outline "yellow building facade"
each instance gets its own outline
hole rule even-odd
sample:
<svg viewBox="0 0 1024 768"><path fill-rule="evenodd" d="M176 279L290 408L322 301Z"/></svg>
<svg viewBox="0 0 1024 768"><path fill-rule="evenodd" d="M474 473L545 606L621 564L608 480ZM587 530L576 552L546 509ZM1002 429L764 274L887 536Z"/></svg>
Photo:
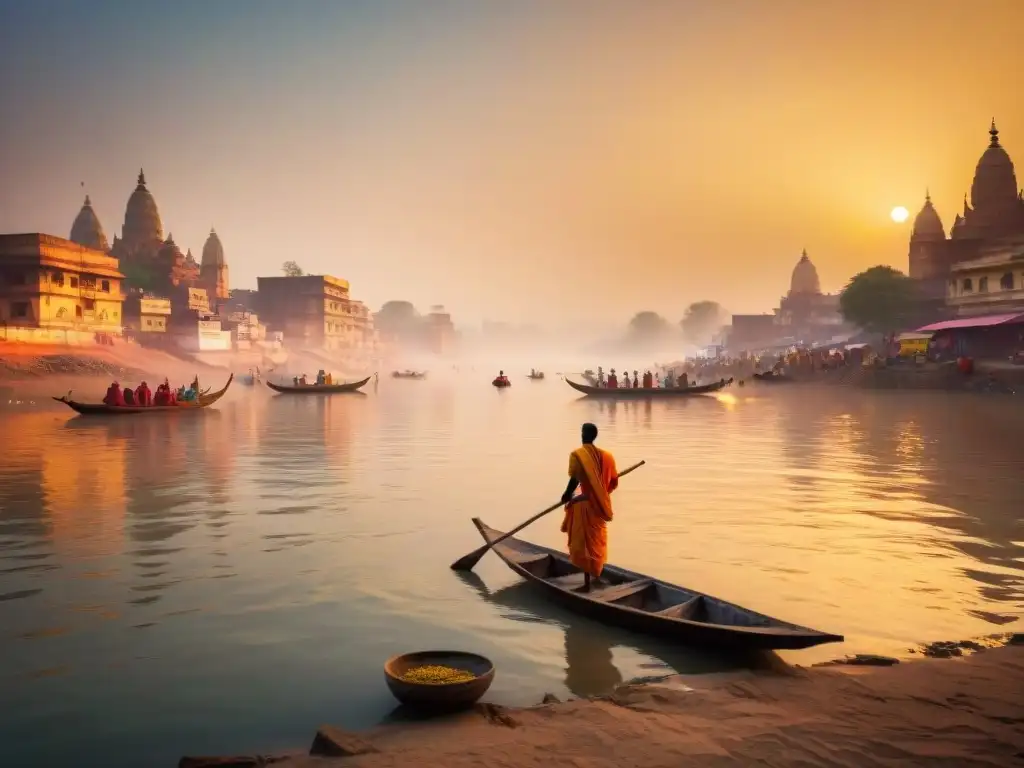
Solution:
<svg viewBox="0 0 1024 768"><path fill-rule="evenodd" d="M982 252L977 258L956 263L951 268L947 286L947 305L959 316L966 317L993 314L1024 312L1024 236L993 244Z"/></svg>
<svg viewBox="0 0 1024 768"><path fill-rule="evenodd" d="M0 324L10 327L98 332L120 335L123 324L123 303L122 282L124 277L119 270L117 259L104 253L55 236L32 233L0 235Z"/></svg>

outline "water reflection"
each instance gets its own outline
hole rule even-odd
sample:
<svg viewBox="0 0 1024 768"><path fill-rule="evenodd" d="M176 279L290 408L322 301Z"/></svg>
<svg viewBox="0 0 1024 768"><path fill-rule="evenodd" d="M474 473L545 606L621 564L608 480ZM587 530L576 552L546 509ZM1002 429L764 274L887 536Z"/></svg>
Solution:
<svg viewBox="0 0 1024 768"><path fill-rule="evenodd" d="M597 623L566 610L544 599L535 586L525 582L519 582L491 591L475 572L456 572L459 578L486 600L502 609L502 618L520 622L545 624L559 627L564 633L565 686L576 697L586 697L606 693L626 681L615 660L614 647L627 648L647 658L641 667L656 675L663 675L673 671L681 674L699 674L732 670L765 664L767 656L763 654L721 654L693 648Z"/></svg>

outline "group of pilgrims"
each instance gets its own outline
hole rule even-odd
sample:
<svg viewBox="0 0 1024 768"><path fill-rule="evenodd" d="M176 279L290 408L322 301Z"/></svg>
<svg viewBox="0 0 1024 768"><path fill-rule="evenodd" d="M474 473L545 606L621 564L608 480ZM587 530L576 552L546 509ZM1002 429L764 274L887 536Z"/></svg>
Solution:
<svg viewBox="0 0 1024 768"><path fill-rule="evenodd" d="M320 369L316 377L315 386L332 386L334 382L332 374L326 373L324 369ZM306 374L301 374L303 375L293 377L293 383L295 387L304 386L309 386Z"/></svg>
<svg viewBox="0 0 1024 768"><path fill-rule="evenodd" d="M144 380L135 390L127 386L123 388L115 380L108 389L103 401L106 406L129 406L134 407L157 406L172 406L189 403L195 403L198 399L200 393L198 377L196 377L189 387L182 386L176 390L172 389L168 379L158 386L155 392L151 391L148 385Z"/></svg>
<svg viewBox="0 0 1024 768"><path fill-rule="evenodd" d="M632 371L632 381L628 370L623 370L621 382L614 368L606 376L602 367L597 367L596 386L609 389L622 388L643 388L647 389L656 388L687 388L691 386L688 376L685 372L676 378L673 370L667 371L664 376L657 372L645 371L641 376L637 370Z"/></svg>

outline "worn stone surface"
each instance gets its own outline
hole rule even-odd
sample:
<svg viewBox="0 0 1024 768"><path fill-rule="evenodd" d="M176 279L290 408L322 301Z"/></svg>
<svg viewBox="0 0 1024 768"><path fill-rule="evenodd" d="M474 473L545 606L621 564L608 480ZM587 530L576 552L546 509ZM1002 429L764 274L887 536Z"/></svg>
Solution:
<svg viewBox="0 0 1024 768"><path fill-rule="evenodd" d="M312 744L309 754L316 756L340 757L360 755L372 753L377 751L370 742L358 735L334 726L324 725L319 728Z"/></svg>

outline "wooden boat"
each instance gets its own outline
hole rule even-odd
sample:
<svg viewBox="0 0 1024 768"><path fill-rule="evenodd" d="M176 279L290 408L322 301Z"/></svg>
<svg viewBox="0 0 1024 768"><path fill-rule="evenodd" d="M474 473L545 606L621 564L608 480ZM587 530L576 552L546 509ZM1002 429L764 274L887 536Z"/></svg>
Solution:
<svg viewBox="0 0 1024 768"><path fill-rule="evenodd" d="M405 379L418 380L426 378L427 374L426 372L422 372L406 371L402 372L398 371L392 371L392 377L398 379Z"/></svg>
<svg viewBox="0 0 1024 768"><path fill-rule="evenodd" d="M221 390L212 393L208 391L200 393L196 401L191 402L183 401L171 406L112 406L101 403L82 403L71 400L68 396L53 399L66 405L78 413L84 415L101 415L118 416L157 413L181 413L199 411L218 401L227 391L233 380L232 373L227 382Z"/></svg>
<svg viewBox="0 0 1024 768"><path fill-rule="evenodd" d="M832 642L842 642L844 637L803 627L760 614L717 598L610 565L605 566L602 575L604 586L582 593L583 575L563 553L510 537L495 546L494 551L515 573L544 590L549 598L571 610L598 621L642 633L695 645L744 650L801 649ZM474 522L486 542L496 541L504 533L491 528L475 517Z"/></svg>
<svg viewBox="0 0 1024 768"><path fill-rule="evenodd" d="M267 381L267 386L276 392L283 394L298 394L302 395L321 394L354 393L362 388L371 378L369 376L360 381L349 383L326 385L309 384L296 386L288 385L280 385Z"/></svg>
<svg viewBox="0 0 1024 768"><path fill-rule="evenodd" d="M544 380L545 376L543 372L539 372L535 374L529 374L526 378L533 380Z"/></svg>
<svg viewBox="0 0 1024 768"><path fill-rule="evenodd" d="M795 380L791 377L784 374L777 374L773 372L756 373L752 374L752 378L758 381L768 383L791 383Z"/></svg>
<svg viewBox="0 0 1024 768"><path fill-rule="evenodd" d="M732 378L722 380L710 384L685 388L628 388L624 387L612 388L592 386L578 383L566 378L566 383L577 391L587 396L614 399L634 399L673 398L707 394L720 390L732 382Z"/></svg>
<svg viewBox="0 0 1024 768"><path fill-rule="evenodd" d="M492 381L492 385L497 388L506 388L511 386L511 381L506 379L504 381L500 378L496 378Z"/></svg>

